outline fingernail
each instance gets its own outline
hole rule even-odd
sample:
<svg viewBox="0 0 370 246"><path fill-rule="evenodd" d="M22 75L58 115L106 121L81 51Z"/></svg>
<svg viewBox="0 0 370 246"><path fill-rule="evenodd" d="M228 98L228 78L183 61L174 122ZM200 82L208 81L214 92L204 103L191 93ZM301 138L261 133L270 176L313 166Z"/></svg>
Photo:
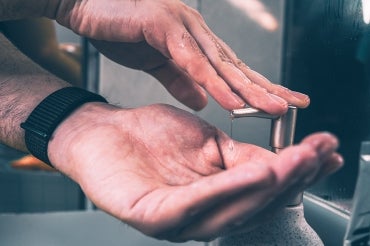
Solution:
<svg viewBox="0 0 370 246"><path fill-rule="evenodd" d="M308 95L298 92L294 91L290 91L291 94L295 97L302 101L305 104L303 105L308 105L310 101L310 99Z"/></svg>
<svg viewBox="0 0 370 246"><path fill-rule="evenodd" d="M321 138L314 138L308 143L315 149L316 149L319 154L321 158L326 155L330 152L332 152L338 148L339 144L338 139L331 134L329 133L324 132L321 134Z"/></svg>
<svg viewBox="0 0 370 246"><path fill-rule="evenodd" d="M287 108L288 106L288 105L287 101L286 101L280 97L274 94L269 94L270 98L275 102L279 103L282 107Z"/></svg>
<svg viewBox="0 0 370 246"><path fill-rule="evenodd" d="M328 175L333 173L337 171L342 168L344 164L344 160L342 156L338 154L337 156L336 154L332 160L334 163L328 167L326 171Z"/></svg>
<svg viewBox="0 0 370 246"><path fill-rule="evenodd" d="M324 156L329 152L334 151L336 148L336 146L334 142L324 142L320 144L319 144L318 148L318 152L320 155L320 156L324 155Z"/></svg>
<svg viewBox="0 0 370 246"><path fill-rule="evenodd" d="M233 96L235 104L239 106L236 108L244 108L246 104L246 102L237 95L234 93L233 92Z"/></svg>

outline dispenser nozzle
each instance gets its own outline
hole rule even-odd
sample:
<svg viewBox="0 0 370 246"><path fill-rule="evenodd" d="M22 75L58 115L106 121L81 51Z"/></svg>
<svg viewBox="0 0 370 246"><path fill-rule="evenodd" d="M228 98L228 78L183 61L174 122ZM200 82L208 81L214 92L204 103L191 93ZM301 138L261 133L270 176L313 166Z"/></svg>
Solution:
<svg viewBox="0 0 370 246"><path fill-rule="evenodd" d="M248 107L240 109L236 109L231 111L231 118L253 117L271 119L270 145L273 152L278 153L284 148L293 144L294 138L295 129L297 112L297 108L294 106L289 106L287 112L282 116L268 114L264 112L254 108ZM288 206L293 206L297 205L302 202L302 194L301 194L291 202Z"/></svg>
<svg viewBox="0 0 370 246"><path fill-rule="evenodd" d="M295 130L297 110L296 106L289 106L287 112L282 116L268 114L264 112L254 108L248 107L240 109L236 109L231 111L231 118L253 117L271 119L272 121L271 128L270 145L275 153L282 149L293 144Z"/></svg>

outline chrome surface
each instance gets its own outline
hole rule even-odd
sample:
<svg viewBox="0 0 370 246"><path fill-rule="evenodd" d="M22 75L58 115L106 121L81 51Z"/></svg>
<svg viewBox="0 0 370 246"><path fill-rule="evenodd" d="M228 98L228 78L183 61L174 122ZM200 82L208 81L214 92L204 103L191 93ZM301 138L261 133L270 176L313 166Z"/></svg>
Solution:
<svg viewBox="0 0 370 246"><path fill-rule="evenodd" d="M233 119L237 118L250 117L262 118L271 119L270 144L272 152L278 153L284 148L293 144L296 123L297 111L297 107L289 105L287 112L283 115L279 116L269 114L257 109L248 106L248 107L240 109L236 109L231 111L230 116ZM302 201L302 194L298 194L287 206L294 206L300 204Z"/></svg>
<svg viewBox="0 0 370 246"><path fill-rule="evenodd" d="M253 117L270 119L272 120L271 129L270 141L270 145L275 153L277 153L282 149L288 146L293 144L295 128L296 123L297 109L295 106L289 106L288 110L285 114L280 116L268 114L260 110L251 107L247 107L242 109L238 109L232 110L230 115L232 119L233 118Z"/></svg>

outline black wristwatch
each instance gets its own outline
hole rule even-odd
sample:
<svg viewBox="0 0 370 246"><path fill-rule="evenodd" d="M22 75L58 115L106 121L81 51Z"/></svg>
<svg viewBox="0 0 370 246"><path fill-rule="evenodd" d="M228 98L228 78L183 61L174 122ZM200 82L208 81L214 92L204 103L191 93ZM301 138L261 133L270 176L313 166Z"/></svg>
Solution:
<svg viewBox="0 0 370 246"><path fill-rule="evenodd" d="M48 147L48 143L54 131L61 122L78 107L88 102L108 102L105 98L99 95L77 87L66 87L56 91L45 98L31 113L25 122L20 125L25 131L25 142L28 149L32 155L48 164L52 166L49 160L47 152Z"/></svg>

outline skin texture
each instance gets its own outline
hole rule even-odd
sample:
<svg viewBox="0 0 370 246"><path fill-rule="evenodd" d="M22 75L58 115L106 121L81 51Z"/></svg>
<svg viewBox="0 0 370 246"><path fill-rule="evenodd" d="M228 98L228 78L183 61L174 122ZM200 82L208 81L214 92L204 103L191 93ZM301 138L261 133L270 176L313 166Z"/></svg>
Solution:
<svg viewBox="0 0 370 246"><path fill-rule="evenodd" d="M133 227L152 237L178 242L189 240L210 240L216 237L240 230L249 230L266 220L280 209L295 195L314 182L340 168L343 162L336 150L338 146L337 138L327 133L313 134L297 145L287 148L277 155L256 146L232 140L224 133L191 113L166 105L154 105L133 109L122 109L106 103L85 103L73 112L58 126L49 142L48 151L49 158L57 169L77 182L92 201L100 208ZM181 93L175 88L190 88L196 96L191 107L200 108L204 106L205 101L203 88L218 100L224 108L233 108L248 102L262 109L266 107L272 112L284 112L287 102L303 106L308 102L307 97L273 85L235 60L230 50L208 30L197 13L177 0L139 1L111 0L109 5L103 0L46 2L40 0L38 3L49 17L53 17L76 32L101 40L119 42L118 46L133 42L144 47L140 50L158 53L149 64L143 63L142 55L136 59L130 58L126 65L131 66L138 60L137 67L146 70L157 70L157 76L167 78L173 94ZM26 151L24 132L20 127L37 104L54 91L71 85L46 72L19 52L0 33L0 140L7 145ZM21 4L21 0L0 0L0 16L5 13L9 19L14 9ZM267 90L279 94L278 100ZM185 104L187 96L181 97ZM185 74L189 82L184 83ZM2 11L7 6L9 11ZM169 27L161 31L163 26ZM179 76L171 79L174 74Z"/></svg>
<svg viewBox="0 0 370 246"><path fill-rule="evenodd" d="M67 120L59 126L49 144L49 157L56 167L78 182L86 194L97 206L148 235L156 238L174 241L198 240L206 241L223 234L234 232L239 229L248 230L253 228L281 209L290 199L315 181L339 168L343 164L340 156L335 151L339 143L332 135L325 133L310 136L299 145L287 148L278 155L256 146L232 140L224 133L192 114L168 105L152 105L135 109L122 109L99 103L89 103L76 110Z"/></svg>
<svg viewBox="0 0 370 246"><path fill-rule="evenodd" d="M281 114L285 112L289 103L300 107L307 107L310 99L305 95L274 84L264 77L251 69L237 57L235 53L219 38L210 30L199 13L178 0L143 0L139 1L123 0L112 0L107 5L105 0L76 1L72 0L61 0L58 5L51 5L46 12L51 14L50 18L55 18L59 23L84 36L94 39L93 43L104 55L120 64L145 71L159 79L173 96L192 109L201 110L207 103L207 92L224 108L228 110L243 107L246 103L252 106L272 114Z"/></svg>
<svg viewBox="0 0 370 246"><path fill-rule="evenodd" d="M9 40L21 51L42 67L60 78L76 86L81 87L83 86L82 76L81 59L80 54L73 57L65 52L62 47L58 42L55 28L55 24L52 20L45 18L27 18L25 19L0 22L0 28ZM31 156L26 156L12 162L12 168L25 169L55 171L54 169L36 158Z"/></svg>

